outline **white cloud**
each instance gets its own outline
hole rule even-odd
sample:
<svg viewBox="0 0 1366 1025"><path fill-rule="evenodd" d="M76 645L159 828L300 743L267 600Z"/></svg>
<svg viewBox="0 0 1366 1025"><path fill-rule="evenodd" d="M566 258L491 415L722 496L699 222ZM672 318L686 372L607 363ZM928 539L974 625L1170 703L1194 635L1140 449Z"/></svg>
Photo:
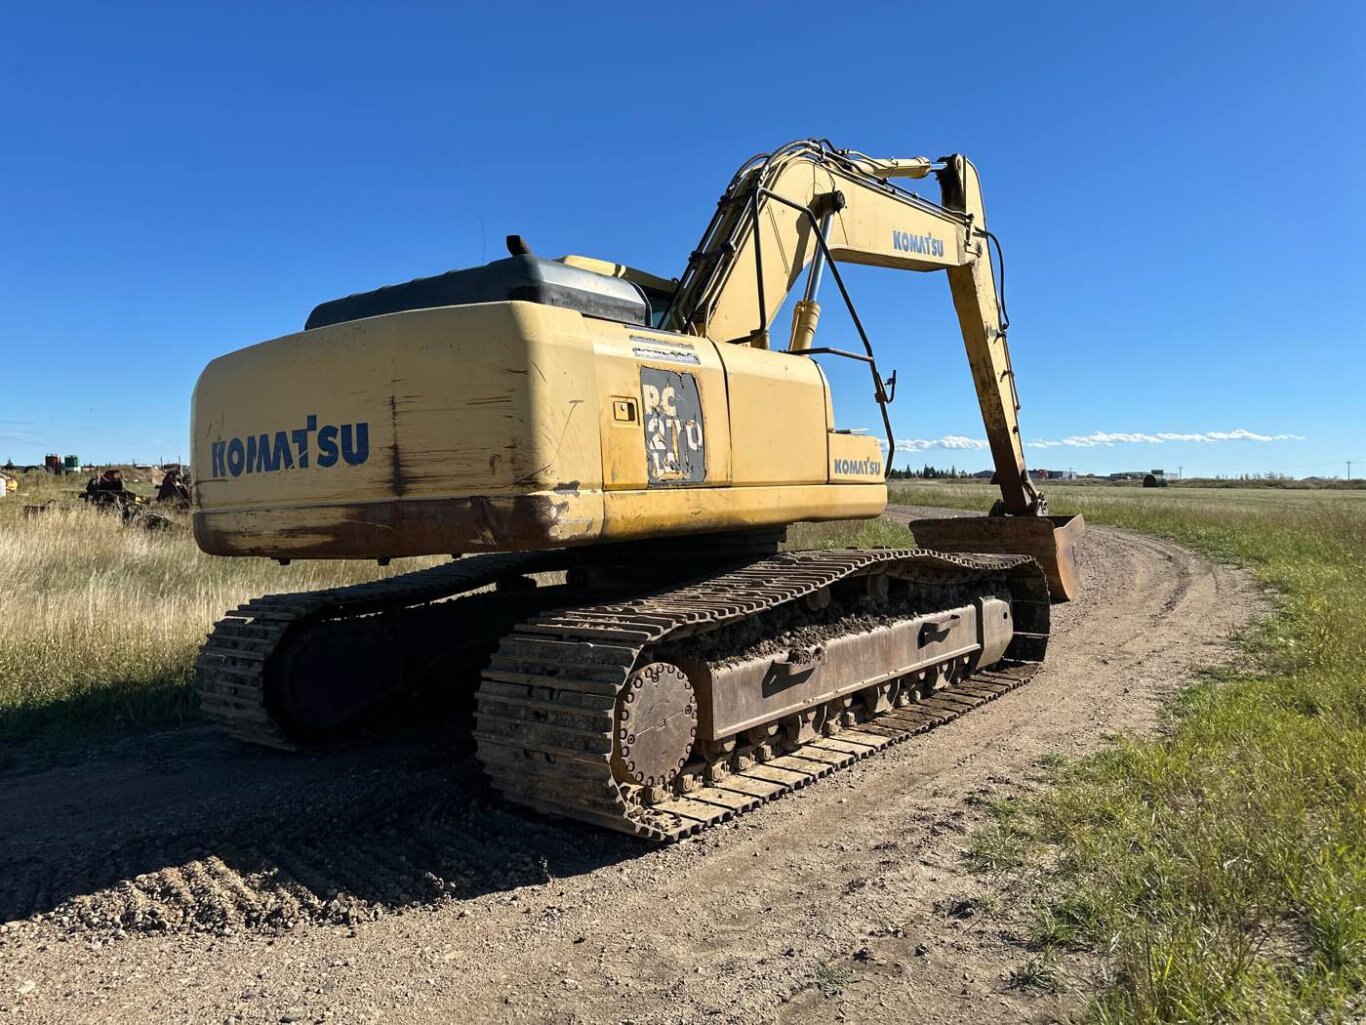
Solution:
<svg viewBox="0 0 1366 1025"><path fill-rule="evenodd" d="M988 448L988 444L985 440L953 435L947 435L937 439L919 439L897 440L896 445L897 451L908 452L920 452L930 450L979 450Z"/></svg>
<svg viewBox="0 0 1366 1025"><path fill-rule="evenodd" d="M1243 429L1228 431L1212 431L1195 433L1162 432L1156 433L1096 432L1057 439L1037 439L1026 442L1027 448L1038 449L1061 447L1076 448L1089 448L1122 444L1162 444L1172 442L1208 443L1213 442L1254 442L1299 441L1306 440L1303 436L1287 433L1270 435L1257 433ZM903 439L896 442L897 451L913 453L934 450L960 451L965 450L984 450L988 448L986 440L955 435L947 435L936 439Z"/></svg>
<svg viewBox="0 0 1366 1025"><path fill-rule="evenodd" d="M1228 441L1268 442L1294 440L1305 440L1303 436L1286 433L1272 435L1260 434L1243 429L1229 431L1213 431L1197 433L1162 432L1153 434L1145 433L1121 433L1099 432L1053 440L1035 440L1028 442L1029 447L1036 448L1066 447L1083 448L1121 444L1161 444L1171 442L1189 442L1202 443Z"/></svg>

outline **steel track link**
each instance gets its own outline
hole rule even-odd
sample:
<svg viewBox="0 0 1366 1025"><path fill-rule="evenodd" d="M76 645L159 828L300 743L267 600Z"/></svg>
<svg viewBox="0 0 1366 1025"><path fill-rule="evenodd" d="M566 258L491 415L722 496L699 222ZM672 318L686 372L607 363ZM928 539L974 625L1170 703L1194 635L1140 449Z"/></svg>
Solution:
<svg viewBox="0 0 1366 1025"><path fill-rule="evenodd" d="M519 625L503 639L484 673L477 697L475 737L480 761L495 787L508 799L542 812L560 815L659 841L678 840L772 800L905 739L942 724L1025 683L1037 670L1047 644L1049 610L1047 585L1040 567L1029 557L955 555L912 549L785 553L689 584L636 599L546 613ZM946 583L972 575L1005 574L1012 595L1017 631L1002 669L978 673L958 685L727 776L724 780L646 807L612 778L611 761L616 698L649 646L717 628L789 602L850 577L877 572Z"/></svg>
<svg viewBox="0 0 1366 1025"><path fill-rule="evenodd" d="M565 568L566 556L563 552L501 553L469 556L447 565L367 583L312 592L280 594L258 598L238 607L218 621L198 654L195 665L195 681L202 711L209 719L234 737L264 746L297 751L307 747L289 738L275 721L269 709L267 665L291 631L315 622L414 606L448 598L495 583L501 578Z"/></svg>

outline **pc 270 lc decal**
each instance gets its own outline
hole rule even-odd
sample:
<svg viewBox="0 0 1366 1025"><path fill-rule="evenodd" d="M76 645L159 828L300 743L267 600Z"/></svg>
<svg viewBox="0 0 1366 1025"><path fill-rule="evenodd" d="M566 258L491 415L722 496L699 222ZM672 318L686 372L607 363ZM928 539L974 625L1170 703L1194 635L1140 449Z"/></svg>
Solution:
<svg viewBox="0 0 1366 1025"><path fill-rule="evenodd" d="M648 486L665 486L704 482L706 474L704 429L700 397L696 380L692 374L642 366L640 370Z"/></svg>

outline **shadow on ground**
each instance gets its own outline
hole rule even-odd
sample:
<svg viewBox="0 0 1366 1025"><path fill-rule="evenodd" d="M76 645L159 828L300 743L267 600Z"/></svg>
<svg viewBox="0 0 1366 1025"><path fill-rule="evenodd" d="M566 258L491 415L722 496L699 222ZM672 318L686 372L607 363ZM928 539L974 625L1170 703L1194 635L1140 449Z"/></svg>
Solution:
<svg viewBox="0 0 1366 1025"><path fill-rule="evenodd" d="M309 920L345 923L399 909L473 897L577 874L640 855L650 848L633 838L521 810L502 801L488 786L473 759L467 732L452 727L416 729L364 749L307 757L256 749L200 726L124 739L95 750L44 753L42 759L14 759L0 777L0 922L43 916L62 928L142 931L271 929Z"/></svg>
<svg viewBox="0 0 1366 1025"><path fill-rule="evenodd" d="M61 699L0 708L0 774L11 770L21 762L31 764L42 759L45 751L58 756L67 755L82 742L92 742L102 737L158 727L166 730L198 719L197 700L193 689L181 675L170 675L155 680L111 677L90 688L65 695Z"/></svg>

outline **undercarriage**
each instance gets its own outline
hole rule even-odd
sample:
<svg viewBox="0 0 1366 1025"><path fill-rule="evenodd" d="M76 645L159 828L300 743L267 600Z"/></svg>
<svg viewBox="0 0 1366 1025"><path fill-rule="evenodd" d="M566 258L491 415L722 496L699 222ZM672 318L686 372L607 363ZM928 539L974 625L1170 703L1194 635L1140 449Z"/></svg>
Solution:
<svg viewBox="0 0 1366 1025"><path fill-rule="evenodd" d="M1025 556L949 554L920 549L777 552L778 534L768 532L575 551L473 555L444 566L350 587L261 598L240 607L217 624L196 664L205 714L242 740L301 751L346 743L384 719L385 710L444 697L473 698L477 758L498 791L525 806L662 841L678 839L746 811L918 733L941 724L1028 681L1045 654L1049 619L1048 585L1037 563Z"/></svg>

